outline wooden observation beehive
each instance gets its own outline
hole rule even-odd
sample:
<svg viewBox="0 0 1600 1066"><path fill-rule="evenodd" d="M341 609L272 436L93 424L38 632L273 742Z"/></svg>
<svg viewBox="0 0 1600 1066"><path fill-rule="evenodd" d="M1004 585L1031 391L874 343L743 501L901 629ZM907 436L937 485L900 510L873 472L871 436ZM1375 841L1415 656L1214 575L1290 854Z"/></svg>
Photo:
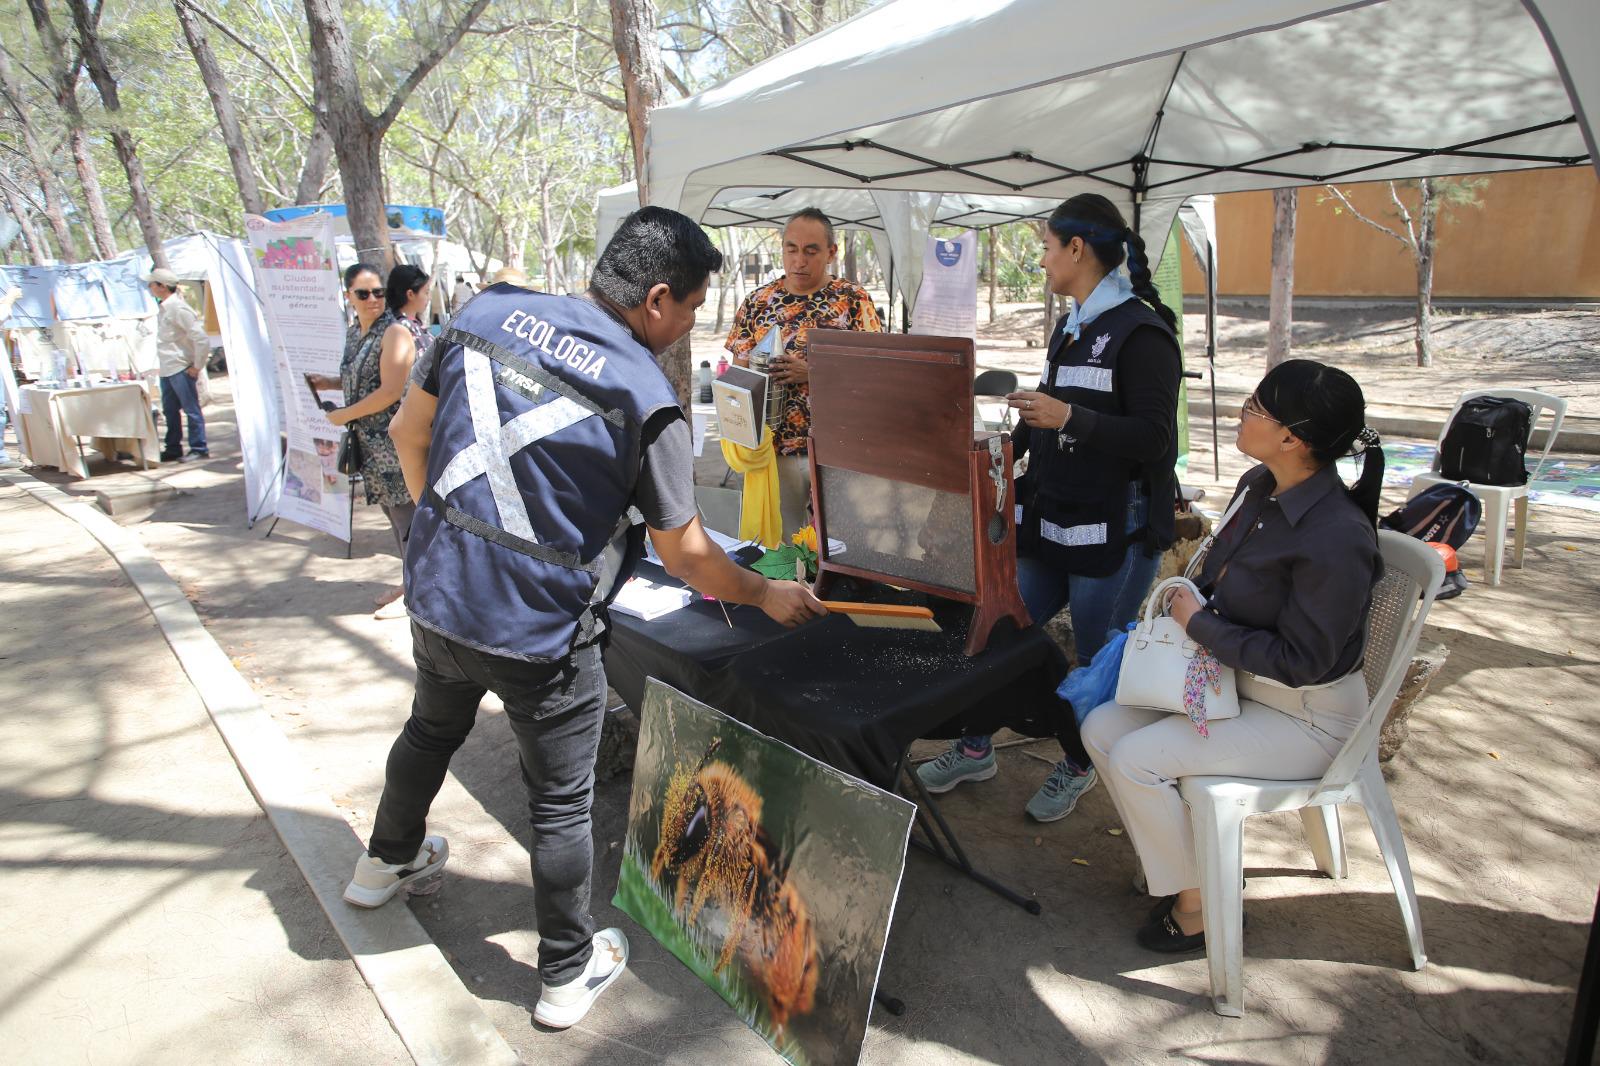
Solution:
<svg viewBox="0 0 1600 1066"><path fill-rule="evenodd" d="M815 592L824 598L840 574L883 582L974 605L965 650L969 656L983 651L998 621L1010 617L1020 629L1031 624L1017 587L1011 446L1005 434L973 431L975 354L970 339L818 330L808 335L812 424L809 449L820 560ZM827 552L830 537L843 543L844 551L835 558Z"/></svg>

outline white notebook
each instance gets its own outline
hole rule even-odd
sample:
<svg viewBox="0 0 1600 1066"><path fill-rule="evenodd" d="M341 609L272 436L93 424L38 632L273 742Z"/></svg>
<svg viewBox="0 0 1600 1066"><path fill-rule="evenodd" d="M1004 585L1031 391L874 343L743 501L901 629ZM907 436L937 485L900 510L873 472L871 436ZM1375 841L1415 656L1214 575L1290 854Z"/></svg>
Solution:
<svg viewBox="0 0 1600 1066"><path fill-rule="evenodd" d="M635 577L626 582L611 604L611 609L646 621L650 621L684 608L692 601L694 593L686 588L662 585L643 578Z"/></svg>

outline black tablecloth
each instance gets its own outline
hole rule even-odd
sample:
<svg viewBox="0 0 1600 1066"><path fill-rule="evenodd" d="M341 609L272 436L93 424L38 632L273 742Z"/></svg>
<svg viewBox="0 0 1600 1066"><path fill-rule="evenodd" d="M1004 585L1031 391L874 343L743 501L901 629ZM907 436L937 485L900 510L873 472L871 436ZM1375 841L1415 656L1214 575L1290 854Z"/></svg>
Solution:
<svg viewBox="0 0 1600 1066"><path fill-rule="evenodd" d="M924 599L933 609L943 632L858 627L844 615L832 615L788 631L752 607L730 608L731 629L717 604L703 601L648 623L613 611L605 664L609 683L633 709L640 709L646 678L652 676L795 748L884 788L893 788L896 765L908 744L919 738L987 734L1005 726L1029 736L1058 736L1072 726L1071 707L1053 694L1068 666L1058 646L1037 626L1018 632L1006 624L997 628L986 651L970 659L962 653L971 607ZM914 595L858 588L840 590L841 598L919 601ZM674 584L658 567L644 563L638 576Z"/></svg>

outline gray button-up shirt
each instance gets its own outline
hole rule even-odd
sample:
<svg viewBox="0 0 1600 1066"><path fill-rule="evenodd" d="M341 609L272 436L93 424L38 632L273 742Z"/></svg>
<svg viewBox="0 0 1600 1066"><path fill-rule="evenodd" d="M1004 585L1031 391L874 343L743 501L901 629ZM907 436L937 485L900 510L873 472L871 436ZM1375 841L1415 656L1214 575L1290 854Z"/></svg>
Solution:
<svg viewBox="0 0 1600 1066"><path fill-rule="evenodd" d="M1361 664L1372 589L1383 572L1374 526L1347 494L1332 463L1286 492L1275 494L1275 478L1264 464L1243 475L1235 495L1248 489L1250 494L1232 520L1220 531L1196 581L1210 599L1205 609L1192 616L1186 633L1213 652L1218 661L1295 687L1337 681Z"/></svg>

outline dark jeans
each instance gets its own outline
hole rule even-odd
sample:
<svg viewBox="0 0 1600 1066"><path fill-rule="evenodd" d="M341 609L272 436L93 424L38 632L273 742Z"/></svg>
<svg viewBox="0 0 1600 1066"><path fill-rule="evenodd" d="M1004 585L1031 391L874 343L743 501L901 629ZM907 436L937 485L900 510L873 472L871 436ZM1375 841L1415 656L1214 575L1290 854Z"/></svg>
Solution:
<svg viewBox="0 0 1600 1066"><path fill-rule="evenodd" d="M1065 607L1070 607L1077 666L1086 666L1111 636L1137 617L1160 566L1161 555L1147 555L1143 541L1128 544L1121 567L1105 577L1088 577L1071 573L1030 556L1017 558L1018 588L1033 623L1043 626ZM1089 757L1076 728L1078 708L1074 708L1074 726L1060 738L1066 757L1082 769L1090 766ZM1149 500L1130 490L1125 528L1131 532L1144 526L1148 519ZM963 740L970 750L986 748L990 738L973 736Z"/></svg>
<svg viewBox="0 0 1600 1066"><path fill-rule="evenodd" d="M593 923L589 911L593 852L590 816L596 758L604 713L605 684L599 643L589 644L554 664L535 664L480 652L412 623L413 653L418 673L411 716L389 751L386 780L369 845L369 853L389 863L409 863L421 848L428 811L444 780L451 758L471 731L482 695L491 690L502 700L518 746L533 830L531 861L540 976L545 985L561 985L578 977L592 954Z"/></svg>
<svg viewBox="0 0 1600 1066"><path fill-rule="evenodd" d="M160 382L163 415L166 426L164 444L164 453L182 453L182 430L180 414L187 416L189 449L192 454L208 455L204 418L199 400L196 381L183 370L176 374L161 377Z"/></svg>

